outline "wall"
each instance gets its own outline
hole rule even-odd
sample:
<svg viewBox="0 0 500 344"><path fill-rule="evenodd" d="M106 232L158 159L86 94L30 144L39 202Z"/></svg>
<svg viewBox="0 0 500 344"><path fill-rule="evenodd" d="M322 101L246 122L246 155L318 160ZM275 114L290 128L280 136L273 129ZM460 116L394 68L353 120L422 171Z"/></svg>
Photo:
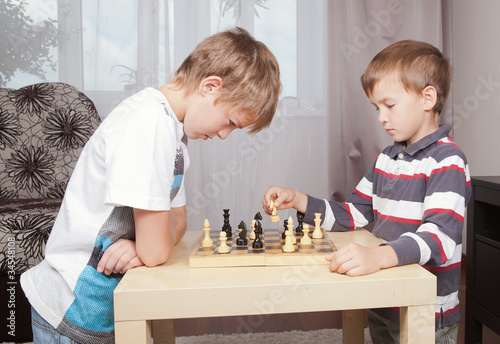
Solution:
<svg viewBox="0 0 500 344"><path fill-rule="evenodd" d="M500 1L494 0L482 0L478 1L462 0L453 0L452 5L453 49L453 58L452 63L454 71L453 91L453 138L466 154L472 176L500 175L500 58L500 22L497 17L500 12ZM467 228L464 228L463 239L463 253L467 252L465 240Z"/></svg>

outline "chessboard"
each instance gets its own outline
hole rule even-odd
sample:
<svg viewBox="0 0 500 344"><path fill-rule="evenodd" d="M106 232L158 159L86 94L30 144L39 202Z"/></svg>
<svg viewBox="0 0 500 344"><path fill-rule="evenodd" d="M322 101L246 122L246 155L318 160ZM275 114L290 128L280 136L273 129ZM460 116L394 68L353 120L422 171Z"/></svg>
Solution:
<svg viewBox="0 0 500 344"><path fill-rule="evenodd" d="M282 238L282 234L283 230L275 229L264 229L263 233L260 237L263 243L263 248L255 249L252 246L253 240L248 239L248 244L243 246L236 246L236 240L239 234L233 232L232 238L228 238L226 242L230 249L229 253L218 253L217 249L220 245L219 236L219 232L213 231L209 234L213 242L213 247L207 248L202 247L201 242L204 238L204 235L200 236L199 244L194 248L189 257L189 263L190 267L223 267L252 266L321 265L326 265L330 263L324 258L328 254L337 250L330 237L323 232L323 238L319 239L313 239L310 233L312 244L308 245L303 245L299 242L304 234L294 233L296 238L295 251L291 253L285 253L282 248L285 242Z"/></svg>

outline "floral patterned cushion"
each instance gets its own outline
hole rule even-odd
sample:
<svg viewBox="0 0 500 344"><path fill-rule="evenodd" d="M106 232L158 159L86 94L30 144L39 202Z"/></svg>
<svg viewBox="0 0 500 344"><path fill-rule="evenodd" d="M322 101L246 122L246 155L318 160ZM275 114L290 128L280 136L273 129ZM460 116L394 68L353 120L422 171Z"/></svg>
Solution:
<svg viewBox="0 0 500 344"><path fill-rule="evenodd" d="M1 274L15 266L16 272L21 272L43 260L43 249L56 216L69 179L82 149L99 124L100 119L91 100L76 88L65 83L40 83L17 89L0 89L0 250L0 262ZM15 264L9 253L15 244Z"/></svg>
<svg viewBox="0 0 500 344"><path fill-rule="evenodd" d="M24 87L18 90L8 89L0 89L0 199L35 198L62 198L68 181L82 148L93 133L100 122L99 117L91 100L75 88L63 83L42 83Z"/></svg>
<svg viewBox="0 0 500 344"><path fill-rule="evenodd" d="M12 275L13 273L18 274L37 264L43 259L44 247L50 233L61 204L61 199L21 199L17 200L0 200L0 272Z"/></svg>

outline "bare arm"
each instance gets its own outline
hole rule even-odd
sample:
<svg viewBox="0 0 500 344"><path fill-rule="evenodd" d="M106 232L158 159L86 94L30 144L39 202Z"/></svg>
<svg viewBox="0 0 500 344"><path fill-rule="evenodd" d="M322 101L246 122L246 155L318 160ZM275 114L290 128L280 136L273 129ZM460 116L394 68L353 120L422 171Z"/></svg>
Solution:
<svg viewBox="0 0 500 344"><path fill-rule="evenodd" d="M136 233L136 247L139 258L143 261L146 266L156 266L162 264L167 261L174 245L181 239L185 232L186 228L186 216L185 207L173 208L169 211L151 211L138 209L134 209L134 214Z"/></svg>

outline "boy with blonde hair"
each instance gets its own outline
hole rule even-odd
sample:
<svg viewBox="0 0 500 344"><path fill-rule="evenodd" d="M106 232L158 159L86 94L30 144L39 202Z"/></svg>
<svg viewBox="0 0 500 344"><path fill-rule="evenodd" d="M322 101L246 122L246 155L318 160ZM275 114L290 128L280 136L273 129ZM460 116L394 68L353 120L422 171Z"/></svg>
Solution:
<svg viewBox="0 0 500 344"><path fill-rule="evenodd" d="M255 40L244 29L236 28L207 38L188 56L169 83L157 89L147 88L125 100L108 115L84 148L68 185L61 208L46 246L44 261L21 276L22 287L32 306L32 320L35 343L59 343L60 337L71 342L88 343L114 343L113 291L123 274L129 269L140 265L155 266L167 261L174 245L182 238L186 229L184 175L189 163L186 139L207 139L217 136L224 140L235 128L250 127L252 132L257 132L270 124L275 113L281 86L277 61L265 45Z"/></svg>
<svg viewBox="0 0 500 344"><path fill-rule="evenodd" d="M418 263L437 276L436 333L436 343L456 342L458 321L460 316L458 294L461 267L463 223L466 207L471 195L469 170L465 156L448 135L451 127L447 125L439 126L439 115L445 103L451 83L451 69L447 61L438 49L428 43L411 40L406 40L392 44L374 57L361 77L361 82L366 94L378 112L378 120L394 141L393 145L385 148L351 195L344 203L318 199L295 190L273 186L269 188L262 201L266 213L270 213L269 205L272 200L277 209L293 208L305 214L304 221L313 223L314 213L321 212L323 220L322 227L329 230L346 231L374 223L372 232L387 242L373 249L351 243L325 258L330 261L330 271L354 276L363 275L394 266ZM390 343L399 342L399 309L377 309L368 312L370 331L374 343Z"/></svg>

